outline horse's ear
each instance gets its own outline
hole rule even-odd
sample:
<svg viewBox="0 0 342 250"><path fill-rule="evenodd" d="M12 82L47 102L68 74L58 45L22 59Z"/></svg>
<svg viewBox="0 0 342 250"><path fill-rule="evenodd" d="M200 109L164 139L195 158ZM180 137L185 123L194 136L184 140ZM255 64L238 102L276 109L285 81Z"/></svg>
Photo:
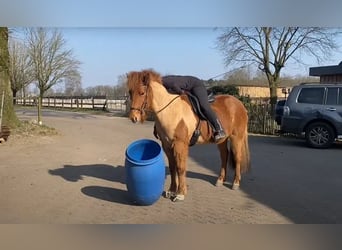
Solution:
<svg viewBox="0 0 342 250"><path fill-rule="evenodd" d="M143 72L142 75L143 73L142 77L142 81L143 85L148 85L148 84L150 81L150 73L148 72Z"/></svg>

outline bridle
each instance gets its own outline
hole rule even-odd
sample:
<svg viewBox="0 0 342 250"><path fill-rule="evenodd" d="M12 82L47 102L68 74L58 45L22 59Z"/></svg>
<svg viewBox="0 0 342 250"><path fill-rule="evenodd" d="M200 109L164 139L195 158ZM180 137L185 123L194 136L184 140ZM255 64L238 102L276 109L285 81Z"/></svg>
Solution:
<svg viewBox="0 0 342 250"><path fill-rule="evenodd" d="M147 97L148 89L146 84L145 86L146 90L144 94L145 95L144 100L141 107L140 108L132 107L131 105L130 110L134 110L139 111L142 116L145 112L145 111L149 112L153 112L150 110L146 110L147 102Z"/></svg>
<svg viewBox="0 0 342 250"><path fill-rule="evenodd" d="M139 111L141 115L145 114L145 112L154 112L151 110L146 109L147 104L147 100L148 92L149 89L146 84L145 86L146 90L144 94L145 96L144 100L140 108L132 107L131 105L130 110L134 110ZM167 104L162 108L159 110L155 112L157 114L161 112L165 109L176 100L176 99L180 97L180 95L178 95L175 97Z"/></svg>

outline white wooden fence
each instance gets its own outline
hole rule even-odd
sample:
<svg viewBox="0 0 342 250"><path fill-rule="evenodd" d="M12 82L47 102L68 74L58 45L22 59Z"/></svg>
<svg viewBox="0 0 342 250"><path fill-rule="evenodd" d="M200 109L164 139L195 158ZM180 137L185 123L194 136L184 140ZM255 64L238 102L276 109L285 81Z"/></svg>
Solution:
<svg viewBox="0 0 342 250"><path fill-rule="evenodd" d="M95 109L99 110L99 109L108 111L117 112L127 112L127 105L128 96L120 96L113 98L108 98L105 96L52 96L48 97L44 97L42 100L42 107L61 108L84 109ZM38 102L38 97L15 97L15 105L32 106L37 106Z"/></svg>

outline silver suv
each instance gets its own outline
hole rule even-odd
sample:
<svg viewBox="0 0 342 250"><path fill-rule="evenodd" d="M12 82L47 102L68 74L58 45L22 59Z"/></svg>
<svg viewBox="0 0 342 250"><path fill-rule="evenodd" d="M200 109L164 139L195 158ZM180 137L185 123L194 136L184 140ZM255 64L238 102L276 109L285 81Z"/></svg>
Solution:
<svg viewBox="0 0 342 250"><path fill-rule="evenodd" d="M280 129L281 133L288 133L300 135L303 135L308 145L315 148L328 148L337 140L342 140L342 83L303 83L293 87L284 106Z"/></svg>

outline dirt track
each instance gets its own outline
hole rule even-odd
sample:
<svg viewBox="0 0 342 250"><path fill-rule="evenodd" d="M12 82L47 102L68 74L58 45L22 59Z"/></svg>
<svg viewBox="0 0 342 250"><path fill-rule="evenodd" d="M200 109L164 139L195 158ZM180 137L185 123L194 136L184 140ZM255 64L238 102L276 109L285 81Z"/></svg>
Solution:
<svg viewBox="0 0 342 250"><path fill-rule="evenodd" d="M49 126L56 128L60 134L56 136L27 138L23 140L10 139L7 143L0 145L0 223L109 223L113 224L120 223L229 223L296 223L270 207L254 199L242 190L234 191L225 186L219 188L214 186L219 167L218 153L214 145L195 146L191 149L190 156L197 154L198 158L190 157L188 164L188 194L184 202L173 203L169 200L161 197L156 203L150 206L136 206L131 203L126 192L124 165L124 153L127 146L135 140L143 138L153 138L152 131L153 124L149 122L139 125L133 124L126 118L65 112L57 112L49 111L44 114L44 122ZM248 188L253 186L256 180L253 172L243 176L243 185ZM18 116L22 119L34 119L34 112L24 111L18 111ZM170 177L167 176L166 187L168 187Z"/></svg>

